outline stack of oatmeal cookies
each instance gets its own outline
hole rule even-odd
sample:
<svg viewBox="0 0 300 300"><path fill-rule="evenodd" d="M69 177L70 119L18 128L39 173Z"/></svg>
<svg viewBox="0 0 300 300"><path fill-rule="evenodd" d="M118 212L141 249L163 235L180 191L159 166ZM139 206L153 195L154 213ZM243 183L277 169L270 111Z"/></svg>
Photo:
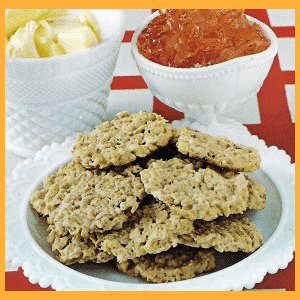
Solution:
<svg viewBox="0 0 300 300"><path fill-rule="evenodd" d="M215 266L214 251L225 252L234 252L241 251L251 253L262 245L262 235L243 214L247 210L259 210L265 208L266 192L264 187L244 173L252 172L260 168L260 156L256 148L236 144L224 137L214 138L209 135L184 127L176 129L160 115L143 112L131 114L122 111L114 120L105 122L86 135L79 134L73 148L71 162L59 169L56 174L47 176L44 180L42 189L33 192L30 199L31 204L39 214L47 217L49 235L48 241L58 260L67 265L92 261L97 263L114 262L120 271L132 276L137 276L149 282L170 282L192 278L203 272L212 270Z"/></svg>

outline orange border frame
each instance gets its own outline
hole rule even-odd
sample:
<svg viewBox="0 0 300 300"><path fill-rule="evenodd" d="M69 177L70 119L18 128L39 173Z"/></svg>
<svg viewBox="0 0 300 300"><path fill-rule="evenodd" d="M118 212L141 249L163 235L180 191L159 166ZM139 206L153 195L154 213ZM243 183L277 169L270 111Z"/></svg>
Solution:
<svg viewBox="0 0 300 300"><path fill-rule="evenodd" d="M262 291L255 294L250 293L236 294L225 292L188 292L188 295L185 295L186 292L88 292L88 295L82 295L83 291L66 295L65 292L59 292L54 295L51 291L41 294L33 292L5 292L5 272L3 270L2 277L1 294L3 293L4 299L24 298L33 299L41 299L63 298L70 297L80 299L84 297L118 299L126 300L141 299L145 300L154 298L159 299L171 298L173 300L180 299L187 297L194 299L200 298L233 299L237 299L241 298L246 299L269 297L282 297L282 294L277 294L273 291L267 292L272 294L265 295ZM122 1L117 0L112 2L89 1L88 6L94 8L128 8L157 7L188 8L194 8L198 7L205 8L221 8L225 3L227 7L236 8L240 8L240 6L249 6L257 8L296 8L298 1L263 1L252 0L251 2L243 3L240 1L212 1L208 2L194 1L185 2L181 1L159 1L143 2L134 0L126 1ZM41 7L50 5L53 8L58 8L62 7L81 8L84 6L82 2L76 1L52 1L48 3L42 3L39 1L23 1L17 0L12 3L2 4L3 8L10 5L14 8L24 8ZM3 93L3 98L1 108L3 116L1 124L1 129L3 145L1 149L1 156L3 160L3 166L5 163L5 149L4 145L5 131L5 105L5 93ZM5 188L4 184L5 176L5 172L3 168L1 173L2 185L1 193L2 191L3 206L5 205ZM296 275L296 292L290 292L287 297L292 299L297 295L298 281ZM3 224L2 228L3 238L2 240L4 245L4 232L5 208L3 208L2 216ZM4 77L5 71L4 61L2 67L2 84L4 85L5 81ZM3 269L5 268L5 263L3 258ZM4 256L4 246L1 254ZM297 125L296 127L296 138L297 136ZM4 29L4 19L2 25ZM298 192L295 197L298 198ZM298 105L296 103L296 111Z"/></svg>

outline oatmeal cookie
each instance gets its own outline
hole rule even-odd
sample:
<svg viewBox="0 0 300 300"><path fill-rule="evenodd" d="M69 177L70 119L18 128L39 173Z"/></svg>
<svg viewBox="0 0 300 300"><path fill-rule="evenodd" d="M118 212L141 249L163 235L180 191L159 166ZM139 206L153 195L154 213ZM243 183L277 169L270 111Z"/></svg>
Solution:
<svg viewBox="0 0 300 300"><path fill-rule="evenodd" d="M89 177L93 177L93 172L89 171L85 173L86 170L80 165L71 163L68 164L60 167L56 173L46 176L43 181L43 187L34 191L30 197L30 204L34 207L36 211L44 216L49 216L61 203L66 193L70 188L78 179L78 174L81 174L81 176Z"/></svg>
<svg viewBox="0 0 300 300"><path fill-rule="evenodd" d="M85 170L83 167L71 162L66 166L61 167L55 175L51 175L46 178L42 189L33 193L29 201L37 211L43 215L48 216L47 220L49 224L59 224L69 231L71 235L76 235L80 234L84 237L95 231L103 232L109 230L122 228L122 224L127 221L130 215L135 212L145 195L144 187L138 174L141 169L139 166L129 166L108 171L92 170Z"/></svg>
<svg viewBox="0 0 300 300"><path fill-rule="evenodd" d="M169 248L177 246L178 242L177 236L181 234L187 234L193 230L193 222L171 213L169 208L164 204L160 202L150 202L149 204L143 205L138 208L134 216L134 220L126 224L123 229L111 233L106 235L101 247L105 251L116 256L118 261L120 262L147 254L153 254L168 250Z"/></svg>
<svg viewBox="0 0 300 300"><path fill-rule="evenodd" d="M73 161L77 163L81 163L84 167L89 168L94 167L101 168L105 168L111 165L117 166L124 165L133 161L138 157L145 157L160 147L166 146L174 134L173 126L161 116L157 114L142 112L130 114L127 112L117 114L118 118L111 121L104 122L103 124L96 126L92 132L86 135L78 134L78 138L73 147Z"/></svg>
<svg viewBox="0 0 300 300"><path fill-rule="evenodd" d="M239 174L230 178L226 178L210 168L194 170L194 165L185 160L174 158L167 161L157 160L152 162L147 169L140 172L142 181L145 187L146 193L151 194L156 198L169 206L172 213L191 220L200 219L208 221L212 220L222 215L227 216L231 214L244 212L248 208L249 196L248 182L243 174Z"/></svg>
<svg viewBox="0 0 300 300"><path fill-rule="evenodd" d="M175 248L172 248L167 251L156 254L150 254L119 263L117 263L117 266L120 271L130 276L139 277L148 282L155 283L174 282L193 278L197 275L203 272L212 270L215 266L215 260L213 254L202 249L194 248L180 245Z"/></svg>
<svg viewBox="0 0 300 300"><path fill-rule="evenodd" d="M186 127L182 127L180 131L180 135L178 139L177 145L179 152L190 156L191 157L203 159L214 165L221 167L241 172L252 172L258 169L260 166L261 159L258 151L255 147L251 147L233 143L226 137L219 137L215 138L208 134L196 131Z"/></svg>
<svg viewBox="0 0 300 300"><path fill-rule="evenodd" d="M208 222L200 220L196 220L194 223L194 231L187 235L182 235L179 242L187 246L206 248L214 247L218 252L234 252L241 251L251 253L253 252L262 245L263 239L262 235L248 219L237 214L238 215L232 215L227 218L225 217L220 217L212 221Z"/></svg>
<svg viewBox="0 0 300 300"><path fill-rule="evenodd" d="M180 135L181 129L182 128L175 128L174 126L174 130L173 137L170 141L170 143L176 145L176 144L178 141Z"/></svg>
<svg viewBox="0 0 300 300"><path fill-rule="evenodd" d="M245 177L248 182L248 187L249 195L247 203L247 209L249 209L260 210L265 208L266 194L266 189L255 180L249 176L244 174ZM227 179L231 179L238 176L238 173L226 169L222 169L218 167L211 165L206 165L206 168L209 168L217 172L225 178Z"/></svg>
<svg viewBox="0 0 300 300"><path fill-rule="evenodd" d="M245 178L246 178L248 182L249 192L249 200L247 206L248 209L260 210L265 208L266 194L266 189L255 180L250 177L246 175L245 174Z"/></svg>
<svg viewBox="0 0 300 300"><path fill-rule="evenodd" d="M98 263L103 263L109 261L115 257L99 248L99 245L102 240L103 234L92 234L94 238L85 238L78 236L70 235L68 231L61 228L57 231L55 225L49 225L48 231L50 232L47 238L48 243L52 246L52 250L56 255L56 259L64 264L69 265L76 263L84 263L88 261L92 261Z"/></svg>

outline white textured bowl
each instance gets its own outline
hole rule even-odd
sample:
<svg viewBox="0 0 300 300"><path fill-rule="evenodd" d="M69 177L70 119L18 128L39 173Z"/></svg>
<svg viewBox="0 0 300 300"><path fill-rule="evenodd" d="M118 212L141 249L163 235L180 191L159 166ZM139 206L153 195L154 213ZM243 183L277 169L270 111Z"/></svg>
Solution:
<svg viewBox="0 0 300 300"><path fill-rule="evenodd" d="M68 136L81 132L86 133L91 131L94 127L102 122L105 118L106 105L121 43L125 32L125 16L121 10L113 9L93 9L92 11L98 22L101 32L102 42L92 47L82 51L58 57L25 59L13 58L5 58L5 136L6 148L11 150L22 156L34 156L36 151L44 145L55 142L62 142ZM81 10L71 10L76 14Z"/></svg>
<svg viewBox="0 0 300 300"><path fill-rule="evenodd" d="M148 23L159 14L155 12L144 21L137 29L132 39L132 55L136 62L141 74L152 93L161 101L167 105L185 113L196 115L207 115L223 113L245 102L258 92L262 85L269 71L278 50L277 38L271 29L263 23L251 17L247 16L250 22L254 22L261 26L266 35L271 41L270 47L261 53L256 54L233 59L219 64L201 68L176 68L164 66L153 62L147 59L139 53L136 44L138 35Z"/></svg>

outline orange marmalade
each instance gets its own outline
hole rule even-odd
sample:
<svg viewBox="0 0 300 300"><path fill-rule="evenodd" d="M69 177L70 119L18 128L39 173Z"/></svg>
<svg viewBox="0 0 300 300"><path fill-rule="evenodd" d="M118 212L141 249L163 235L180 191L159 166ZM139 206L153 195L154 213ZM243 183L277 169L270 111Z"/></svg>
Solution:
<svg viewBox="0 0 300 300"><path fill-rule="evenodd" d="M234 58L262 52L270 46L270 42L264 34L260 26L255 23L251 24L246 17L242 9L167 9L164 14L160 14L149 23L147 27L142 30L137 39L137 46L140 53L148 59L161 65L179 68L194 68L207 66L217 64Z"/></svg>

